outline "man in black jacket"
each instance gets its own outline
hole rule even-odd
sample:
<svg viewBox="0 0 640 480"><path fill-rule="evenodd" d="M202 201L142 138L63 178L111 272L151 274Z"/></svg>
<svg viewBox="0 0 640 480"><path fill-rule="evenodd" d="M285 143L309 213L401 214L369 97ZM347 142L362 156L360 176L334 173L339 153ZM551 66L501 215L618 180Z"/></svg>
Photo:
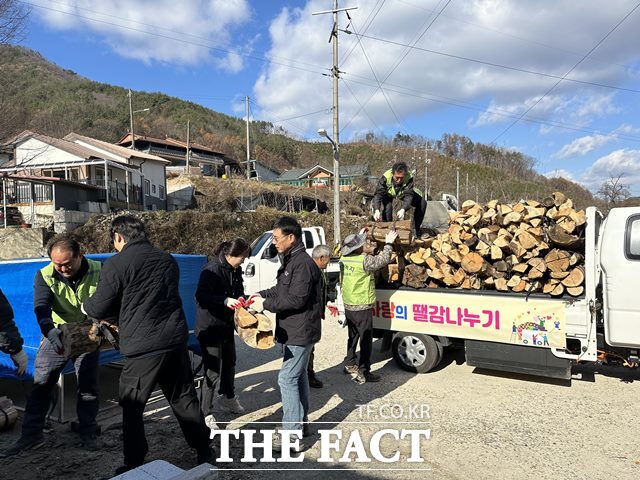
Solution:
<svg viewBox="0 0 640 480"><path fill-rule="evenodd" d="M270 289L259 292L260 297L255 298L251 308L259 312L264 309L276 313L276 340L283 345L284 356L283 364L278 377L278 383L281 391L283 414L283 430L301 430L308 435L309 387L306 368L312 348L321 339L321 319L323 315L321 274L319 269L305 250L302 240L302 230L296 219L289 217L281 217L274 226L272 241L281 257L282 264L277 274L277 284ZM275 448L279 447L277 437L274 443Z"/></svg>
<svg viewBox="0 0 640 480"><path fill-rule="evenodd" d="M374 210L374 219L376 222L381 220L387 222L394 221L393 208L392 202L394 198L401 199L401 207L396 214L395 219L400 220L404 220L406 212L409 208L413 207L414 226L416 235L420 235L420 230L426 211L426 202L420 190L414 186L414 180L405 162L397 162L381 176L378 182L372 202Z"/></svg>
<svg viewBox="0 0 640 480"><path fill-rule="evenodd" d="M0 289L0 351L10 355L12 361L17 368L16 375L21 376L26 370L28 361L27 356L23 349L23 340L15 324L13 311L9 302L2 291Z"/></svg>
<svg viewBox="0 0 640 480"><path fill-rule="evenodd" d="M212 452L209 446L209 431L204 422L193 383L193 377L187 347L188 329L179 292L179 268L173 256L152 246L147 239L142 221L130 215L123 215L112 220L110 233L115 248L119 253L107 260L101 272L98 288L94 295L83 303L83 309L90 317L106 318L117 314L119 321L120 349L125 358L125 364L120 377L119 393L123 414L123 433L124 465L116 470L116 475L143 464L148 447L144 431L143 414L146 403L156 384L159 384L179 423L188 444L197 451L199 464L212 461Z"/></svg>

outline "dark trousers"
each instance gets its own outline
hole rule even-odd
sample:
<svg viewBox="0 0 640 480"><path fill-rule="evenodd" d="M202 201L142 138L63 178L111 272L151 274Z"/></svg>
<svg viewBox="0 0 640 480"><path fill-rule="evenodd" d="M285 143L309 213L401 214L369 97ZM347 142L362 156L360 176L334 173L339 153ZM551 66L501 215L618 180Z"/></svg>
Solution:
<svg viewBox="0 0 640 480"><path fill-rule="evenodd" d="M314 365L314 360L315 354L314 356L315 350L315 345L314 345L311 351L307 367L307 372L308 376L315 376Z"/></svg>
<svg viewBox="0 0 640 480"><path fill-rule="evenodd" d="M25 409L22 428L22 436L29 437L41 434L52 399L53 390L58 381L60 374L69 360L74 363L78 383L76 408L79 425L79 434L84 435L93 434L96 430L96 418L99 406L98 395L98 371L99 351L85 353L70 359L63 356L57 353L49 341L42 337L36 357L34 368L34 382L32 392L28 399Z"/></svg>
<svg viewBox="0 0 640 480"><path fill-rule="evenodd" d="M414 209L413 214L414 222L414 226L417 234L419 234L421 226L425 216L427 207L426 202L422 196L414 193L413 200L411 205ZM382 207L381 211L382 215L382 221L389 222L394 220L392 197L386 196L382 200Z"/></svg>
<svg viewBox="0 0 640 480"><path fill-rule="evenodd" d="M212 413L213 407L213 402L216 392L229 398L235 397L235 373L236 357L235 342L233 336L232 338L221 342L209 339L200 341L203 362L204 378L201 388L201 405L204 416Z"/></svg>
<svg viewBox="0 0 640 480"><path fill-rule="evenodd" d="M358 365L359 372L365 373L370 371L371 365L371 358L373 338L373 310L369 308L361 311L354 311L345 309L345 314L347 322L348 333L347 352L345 359L345 364L350 365ZM360 348L360 354L359 359L355 352L359 342Z"/></svg>
<svg viewBox="0 0 640 480"><path fill-rule="evenodd" d="M119 385L120 403L123 410L123 445L125 465L133 467L142 465L148 449L144 428L143 417L145 406L157 383L169 403L179 423L188 445L200 452L208 448L210 432L204 421L193 382L193 374L186 346L176 350L138 358L126 358Z"/></svg>

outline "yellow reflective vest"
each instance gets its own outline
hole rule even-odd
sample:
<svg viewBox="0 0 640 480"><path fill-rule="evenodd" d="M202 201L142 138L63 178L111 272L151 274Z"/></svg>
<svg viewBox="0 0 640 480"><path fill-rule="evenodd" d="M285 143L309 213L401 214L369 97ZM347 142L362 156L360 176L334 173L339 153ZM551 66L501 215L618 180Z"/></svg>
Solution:
<svg viewBox="0 0 640 480"><path fill-rule="evenodd" d="M56 327L64 323L79 322L85 320L86 316L80 309L82 302L93 294L96 290L102 263L97 261L86 258L89 267L87 272L77 286L75 291L68 285L54 275L55 271L52 262L40 270L45 283L47 284L54 294L54 298L52 308L52 318L53 322Z"/></svg>
<svg viewBox="0 0 640 480"><path fill-rule="evenodd" d="M375 291L374 276L372 272L365 272L364 265L365 254L344 256L339 259L341 275L341 284L343 303L346 305L367 305L375 303L376 299Z"/></svg>

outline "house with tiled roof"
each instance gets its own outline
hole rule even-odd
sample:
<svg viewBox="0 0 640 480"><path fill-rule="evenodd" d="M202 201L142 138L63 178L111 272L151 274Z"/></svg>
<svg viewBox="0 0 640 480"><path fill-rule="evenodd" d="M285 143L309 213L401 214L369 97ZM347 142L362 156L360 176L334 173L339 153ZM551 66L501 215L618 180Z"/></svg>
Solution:
<svg viewBox="0 0 640 480"><path fill-rule="evenodd" d="M279 183L283 183L294 186L309 188L333 188L334 174L332 170L318 164L311 168L293 169L284 171L275 181ZM369 177L369 169L367 165L354 165L350 166L340 166L340 190L350 190L356 180Z"/></svg>

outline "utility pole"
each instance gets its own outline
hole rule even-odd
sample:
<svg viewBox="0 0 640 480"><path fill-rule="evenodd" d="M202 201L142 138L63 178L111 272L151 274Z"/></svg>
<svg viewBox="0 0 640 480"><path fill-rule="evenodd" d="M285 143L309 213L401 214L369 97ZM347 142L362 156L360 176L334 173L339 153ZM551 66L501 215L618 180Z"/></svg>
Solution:
<svg viewBox="0 0 640 480"><path fill-rule="evenodd" d="M333 45L333 64L332 68L333 86L333 156L334 190L333 195L334 209L334 243L341 243L340 218L340 183L339 154L339 97L338 82L339 78L338 59L338 12L356 9L358 7L350 7L338 9L338 0L334 0L333 9L328 11L314 12L313 15L331 13L333 17L333 24L330 39Z"/></svg>
<svg viewBox="0 0 640 480"><path fill-rule="evenodd" d="M190 153L191 155L190 148L190 121L189 119L187 124L187 128L186 155L185 159L186 165L186 174L189 175L190 173Z"/></svg>
<svg viewBox="0 0 640 480"><path fill-rule="evenodd" d="M130 126L131 140L131 144L130 148L135 149L134 123L133 120L132 98L132 93L130 88L129 90L128 88L129 112L130 110Z"/></svg>
<svg viewBox="0 0 640 480"><path fill-rule="evenodd" d="M429 154L429 146L428 141L425 145L425 198L424 196L425 201L427 200L429 196L428 191L429 193L428 186L428 166L431 160L430 161Z"/></svg>
<svg viewBox="0 0 640 480"><path fill-rule="evenodd" d="M250 149L249 126L249 96L245 96L246 118L246 158L247 164L246 171L247 179L250 179L251 168L250 159Z"/></svg>

